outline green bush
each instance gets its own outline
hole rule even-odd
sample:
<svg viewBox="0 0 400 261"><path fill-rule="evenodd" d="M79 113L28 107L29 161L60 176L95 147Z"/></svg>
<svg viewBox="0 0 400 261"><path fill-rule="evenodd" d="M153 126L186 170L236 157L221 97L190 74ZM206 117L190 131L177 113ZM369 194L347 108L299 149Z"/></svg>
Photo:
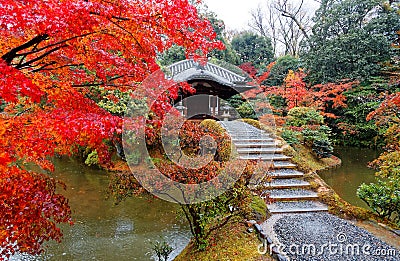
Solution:
<svg viewBox="0 0 400 261"><path fill-rule="evenodd" d="M324 125L323 126L319 126L314 129L305 128L305 129L301 131L303 138L306 145L312 148L312 151L316 154L318 158L326 158L331 156L333 151L333 147L329 137L330 137L331 130L328 126Z"/></svg>
<svg viewBox="0 0 400 261"><path fill-rule="evenodd" d="M249 102L245 102L241 104L237 109L238 112L242 118L257 119L256 114L254 110L254 109Z"/></svg>
<svg viewBox="0 0 400 261"><path fill-rule="evenodd" d="M287 119L286 121L286 125L290 126L299 127L306 125L320 125L324 123L324 119L323 117L316 109L308 107L296 107L291 109L288 113Z"/></svg>
<svg viewBox="0 0 400 261"><path fill-rule="evenodd" d="M299 138L298 138L301 133L295 131L289 130L284 130L281 135L282 138L290 145L299 144L300 142Z"/></svg>
<svg viewBox="0 0 400 261"><path fill-rule="evenodd" d="M88 155L85 161L85 164L89 166L95 166L99 164L99 160L98 155L96 150L93 151L89 154Z"/></svg>
<svg viewBox="0 0 400 261"><path fill-rule="evenodd" d="M390 219L395 222L400 226L400 172L399 168L400 164L400 151L396 150L395 151L382 153L379 158L374 161L369 165L379 171L375 174L378 178L377 182L369 184L362 184L359 188L357 192L358 197L365 201L372 210L382 217ZM397 139L394 143L398 143Z"/></svg>
<svg viewBox="0 0 400 261"><path fill-rule="evenodd" d="M316 154L318 158L327 158L332 156L333 149L334 149L330 140L328 139L318 139L320 140L315 140L312 145L312 151Z"/></svg>
<svg viewBox="0 0 400 261"><path fill-rule="evenodd" d="M325 126L319 126L314 129L306 128L301 131L302 134L305 142L309 144L307 145L312 145L312 143L316 140L328 140L330 136L330 132L331 132L329 127L324 125Z"/></svg>
<svg viewBox="0 0 400 261"><path fill-rule="evenodd" d="M333 148L330 138L331 134L331 130L328 126L324 125L324 118L315 108L303 107L295 107L290 110L286 119L286 130L283 131L281 135L290 145L297 144L301 142L306 146L312 149L318 158L326 158L332 156Z"/></svg>
<svg viewBox="0 0 400 261"><path fill-rule="evenodd" d="M241 105L244 103L244 98L239 94L237 94L227 99L227 101L229 104L231 106L236 109Z"/></svg>
<svg viewBox="0 0 400 261"><path fill-rule="evenodd" d="M400 225L400 180L397 178L390 178L386 181L378 180L377 183L366 184L362 184L357 191L358 197L362 199L369 207L381 217L391 219Z"/></svg>

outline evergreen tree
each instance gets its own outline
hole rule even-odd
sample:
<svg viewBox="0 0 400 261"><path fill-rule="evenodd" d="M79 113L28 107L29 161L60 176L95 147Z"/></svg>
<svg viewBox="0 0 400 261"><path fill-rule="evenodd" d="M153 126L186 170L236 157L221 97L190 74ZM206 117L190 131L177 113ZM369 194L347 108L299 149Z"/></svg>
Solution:
<svg viewBox="0 0 400 261"><path fill-rule="evenodd" d="M315 83L324 82L335 81L346 78L355 79L364 79L374 75L378 74L381 68L381 63L389 60L394 55L392 45L397 38L396 32L400 29L399 3L390 3L380 0L323 0L314 18L313 34L304 46L302 58L305 66L309 71L310 80Z"/></svg>

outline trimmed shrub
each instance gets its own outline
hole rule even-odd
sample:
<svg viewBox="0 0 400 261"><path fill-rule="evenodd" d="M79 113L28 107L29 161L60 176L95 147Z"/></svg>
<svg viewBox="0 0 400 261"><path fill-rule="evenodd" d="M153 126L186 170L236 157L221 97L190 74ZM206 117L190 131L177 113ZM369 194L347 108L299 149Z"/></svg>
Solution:
<svg viewBox="0 0 400 261"><path fill-rule="evenodd" d="M237 111L243 119L244 118L256 119L256 114L254 110L254 109L249 102L243 102L237 109Z"/></svg>
<svg viewBox="0 0 400 261"><path fill-rule="evenodd" d="M242 121L250 125L251 125L256 128L261 129L262 129L261 123L257 120L253 119L243 119L239 120Z"/></svg>
<svg viewBox="0 0 400 261"><path fill-rule="evenodd" d="M226 132L226 131L217 121L209 119L206 119L201 122L200 126L204 128L206 132L209 132L216 135L217 137L221 137L222 138L217 141L217 146L218 146L216 154L216 159L217 159L224 162L229 160L231 156L232 149L232 145L231 140L229 136Z"/></svg>
<svg viewBox="0 0 400 261"><path fill-rule="evenodd" d="M285 130L281 133L281 137L290 145L297 144L301 143L300 142L299 138L298 138L301 133L295 131L289 130Z"/></svg>
<svg viewBox="0 0 400 261"><path fill-rule="evenodd" d="M366 184L362 184L357 191L358 197L362 199L371 209L381 217L390 219L400 225L400 184L399 179L394 178L390 178L386 181L380 180L376 183Z"/></svg>
<svg viewBox="0 0 400 261"><path fill-rule="evenodd" d="M296 107L291 109L288 113L287 119L286 121L286 125L290 126L299 127L306 125L320 125L324 123L324 119L322 115L314 108L306 107Z"/></svg>
<svg viewBox="0 0 400 261"><path fill-rule="evenodd" d="M199 124L203 127L208 131L214 132L218 134L224 134L226 132L224 128L216 121L211 119L205 119Z"/></svg>
<svg viewBox="0 0 400 261"><path fill-rule="evenodd" d="M290 110L286 119L286 127L287 129L282 132L282 138L286 140L290 145L302 143L306 146L312 149L312 150L318 158L327 158L332 156L333 148L330 138L331 134L331 130L328 126L324 125L324 118L315 108L301 107L295 107Z"/></svg>

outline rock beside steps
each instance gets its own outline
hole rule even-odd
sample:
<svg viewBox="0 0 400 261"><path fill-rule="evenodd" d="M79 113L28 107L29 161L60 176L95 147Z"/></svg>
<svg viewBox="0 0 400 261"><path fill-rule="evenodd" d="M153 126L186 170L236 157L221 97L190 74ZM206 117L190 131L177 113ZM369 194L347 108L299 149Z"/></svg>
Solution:
<svg viewBox="0 0 400 261"><path fill-rule="evenodd" d="M275 140L271 135L250 125L243 122L234 122L221 122L221 124L228 132L231 136L232 140L240 159L252 159L264 161L270 161L272 163L272 169L267 173L272 177L272 181L260 185L265 189L260 196L270 198L272 202L267 205L268 209L271 214L297 213L322 212L327 212L328 208L325 204L321 203L316 192L312 191L310 183L304 180L304 173L297 170L297 165L290 161L291 157L284 155L279 141Z"/></svg>

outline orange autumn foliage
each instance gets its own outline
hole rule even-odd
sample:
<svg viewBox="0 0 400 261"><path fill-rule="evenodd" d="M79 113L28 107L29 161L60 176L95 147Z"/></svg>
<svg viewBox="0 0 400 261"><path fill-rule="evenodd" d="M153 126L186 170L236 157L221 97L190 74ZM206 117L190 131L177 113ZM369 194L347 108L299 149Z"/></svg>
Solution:
<svg viewBox="0 0 400 261"><path fill-rule="evenodd" d="M94 87L125 91L134 89L150 74L159 68L156 61L157 55L175 44L185 47L187 56L195 58L206 55L209 50L224 47L217 40L210 23L199 15L196 8L186 0L132 1L120 0L106 1L100 0L28 1L0 0L1 11L0 22L0 105L4 108L0 115L0 261L18 251L36 254L40 253L44 242L51 239L60 240L62 235L56 223L72 221L67 199L55 192L58 183L47 175L25 170L26 163L35 163L45 171L54 170L50 158L56 154L71 155L81 146L98 151L100 161L105 164L109 163L110 153L105 141L113 142L121 133L122 118L113 115L98 106L93 99L96 95ZM169 99L160 99L165 103Z"/></svg>
<svg viewBox="0 0 400 261"><path fill-rule="evenodd" d="M309 86L304 80L307 75L303 70L300 69L295 72L290 70L286 77L283 85L281 86L265 87L265 94L268 96L281 96L285 101L287 106L286 110L290 110L292 108L301 106L306 107L313 107L321 111L324 116L333 118L337 117L334 114L326 112L328 108L346 108L346 99L344 92L351 89L355 85L360 84L356 81L346 81L335 83L328 83Z"/></svg>

